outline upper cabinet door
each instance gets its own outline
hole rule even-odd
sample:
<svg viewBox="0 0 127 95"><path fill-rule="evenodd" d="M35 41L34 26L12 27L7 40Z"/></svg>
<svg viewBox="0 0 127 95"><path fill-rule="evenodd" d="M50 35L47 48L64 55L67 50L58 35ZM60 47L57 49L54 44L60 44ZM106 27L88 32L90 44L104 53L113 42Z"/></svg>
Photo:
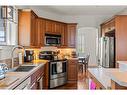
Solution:
<svg viewBox="0 0 127 95"><path fill-rule="evenodd" d="M54 21L46 20L46 33L55 34L60 34L60 25L61 23Z"/></svg>
<svg viewBox="0 0 127 95"><path fill-rule="evenodd" d="M56 34L60 34L61 30L61 23L57 22L55 22L55 32Z"/></svg>
<svg viewBox="0 0 127 95"><path fill-rule="evenodd" d="M46 33L49 33L50 32L51 34L52 30L52 21L48 20L46 20Z"/></svg>
<svg viewBox="0 0 127 95"><path fill-rule="evenodd" d="M67 38L67 24L61 24L61 31L60 29L61 33L61 38L62 36L61 41L62 48L63 47L67 47L67 41L68 43Z"/></svg>
<svg viewBox="0 0 127 95"><path fill-rule="evenodd" d="M39 18L37 20L37 32L38 38L37 36L38 40L37 38L38 42L37 41L39 47L40 45L40 47L44 46L44 43L45 39L44 41L45 37L44 39L45 35L45 28L46 30L45 26L46 22L45 19Z"/></svg>
<svg viewBox="0 0 127 95"><path fill-rule="evenodd" d="M67 25L68 39L68 47L75 47L76 45L76 28L77 24L69 24Z"/></svg>
<svg viewBox="0 0 127 95"><path fill-rule="evenodd" d="M30 25L31 23L30 30L31 35L30 40L31 44L29 45L33 46L37 46L38 45L37 42L38 38L37 31L37 18L35 14L35 12L34 14L31 10L31 21Z"/></svg>
<svg viewBox="0 0 127 95"><path fill-rule="evenodd" d="M18 20L19 18L18 25L18 34L19 38L18 36L19 45L28 46L37 46L37 31L36 22L37 16L33 11L29 10L25 11L23 10L19 10L19 15Z"/></svg>

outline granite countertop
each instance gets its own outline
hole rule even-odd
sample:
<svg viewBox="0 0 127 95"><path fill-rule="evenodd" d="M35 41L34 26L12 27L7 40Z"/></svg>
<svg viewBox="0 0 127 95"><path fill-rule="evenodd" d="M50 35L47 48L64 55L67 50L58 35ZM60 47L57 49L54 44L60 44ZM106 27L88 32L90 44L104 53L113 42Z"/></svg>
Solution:
<svg viewBox="0 0 127 95"><path fill-rule="evenodd" d="M127 76L126 78L127 74L127 70L126 72L124 71L119 70L121 69L115 69L117 70L112 71L114 70L107 71L108 75L111 79L112 80L118 84L122 86L123 86L127 87Z"/></svg>
<svg viewBox="0 0 127 95"><path fill-rule="evenodd" d="M100 67L96 68L90 68L88 69L91 74L103 85L106 89L111 88L111 80L115 81L116 83L122 86L126 86L127 88L127 77L125 77L127 74L127 72L123 71L120 70L122 69L116 68L101 68L103 67L99 68Z"/></svg>
<svg viewBox="0 0 127 95"><path fill-rule="evenodd" d="M111 78L113 81L122 86L126 86L127 88L127 76L126 78L127 74L127 61L117 61L118 65L119 63L119 68L117 69L114 70L116 71L110 70L108 74Z"/></svg>
<svg viewBox="0 0 127 95"><path fill-rule="evenodd" d="M111 81L110 76L109 78L107 74L106 76L107 72L106 74L106 69L105 68L101 68L97 67L98 68L89 68L88 71L101 83L106 89L110 89L111 87L111 82L110 79Z"/></svg>
<svg viewBox="0 0 127 95"><path fill-rule="evenodd" d="M24 63L23 65L33 65L37 66L28 72L8 72L4 75L6 76L4 79L0 80L0 89L13 89L14 88L23 81L29 77L37 70L49 61L45 60L33 60L33 62Z"/></svg>

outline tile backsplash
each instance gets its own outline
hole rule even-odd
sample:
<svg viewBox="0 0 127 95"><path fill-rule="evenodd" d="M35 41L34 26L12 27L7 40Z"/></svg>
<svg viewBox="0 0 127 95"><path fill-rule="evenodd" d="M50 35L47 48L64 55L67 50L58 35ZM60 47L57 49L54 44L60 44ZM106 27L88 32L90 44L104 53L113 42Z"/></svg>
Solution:
<svg viewBox="0 0 127 95"><path fill-rule="evenodd" d="M39 55L39 52L42 51L59 51L59 55L57 55L61 58L67 57L65 58L73 57L71 55L73 51L76 52L76 49L72 48L49 48L51 47L47 48L44 47L40 49L26 49L29 50L34 50L35 55Z"/></svg>
<svg viewBox="0 0 127 95"><path fill-rule="evenodd" d="M8 64L9 68L11 65L11 55L13 47L14 46L0 46L0 63L4 63ZM66 58L64 57L68 58L71 57L72 52L75 51L76 51L76 49L70 48L48 48L50 51L52 49L56 51L56 50L59 51L59 55L57 55L61 58ZM44 49L46 48L42 48L38 49L27 49L30 50L34 50L34 54L35 52L34 56L37 56L34 58L39 59L37 58L38 56L40 51L46 50ZM20 51L21 53L21 50L17 49L16 51L15 49L14 56L16 60L15 64L16 63L15 65L19 64L18 63L18 52Z"/></svg>
<svg viewBox="0 0 127 95"><path fill-rule="evenodd" d="M72 57L72 53L73 51L76 52L76 49L72 48L60 48L58 49L60 53L59 52L59 57L65 58L64 57L68 58Z"/></svg>
<svg viewBox="0 0 127 95"><path fill-rule="evenodd" d="M1 46L2 49L0 51L0 60L9 59L11 58L11 53L13 46Z"/></svg>
<svg viewBox="0 0 127 95"><path fill-rule="evenodd" d="M8 64L8 67L11 67L11 62L12 64L11 59L11 55L13 47L14 46L0 46L0 63L4 63ZM15 66L18 65L18 57L17 59L18 55L17 53L14 53L15 63L14 61L15 65L14 63ZM15 52L19 52L18 48L16 51L15 49Z"/></svg>

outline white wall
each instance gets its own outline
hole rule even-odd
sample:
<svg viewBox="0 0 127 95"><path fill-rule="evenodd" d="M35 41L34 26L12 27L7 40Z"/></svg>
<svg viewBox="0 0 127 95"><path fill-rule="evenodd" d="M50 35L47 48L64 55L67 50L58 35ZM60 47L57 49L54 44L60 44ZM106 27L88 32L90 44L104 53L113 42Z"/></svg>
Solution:
<svg viewBox="0 0 127 95"><path fill-rule="evenodd" d="M96 44L98 33L98 29L93 27L85 27L83 28L79 28L78 31L79 32L81 33L81 31L83 36L84 34L83 41L84 39L83 43L83 47L82 45L84 53L86 54L90 54L90 59L89 63L94 64L98 63L97 62L97 54L96 56L97 42ZM78 43L77 44L78 46Z"/></svg>
<svg viewBox="0 0 127 95"><path fill-rule="evenodd" d="M7 59L11 58L11 53L13 46L1 46L0 47L2 47L2 50L0 50L0 60Z"/></svg>

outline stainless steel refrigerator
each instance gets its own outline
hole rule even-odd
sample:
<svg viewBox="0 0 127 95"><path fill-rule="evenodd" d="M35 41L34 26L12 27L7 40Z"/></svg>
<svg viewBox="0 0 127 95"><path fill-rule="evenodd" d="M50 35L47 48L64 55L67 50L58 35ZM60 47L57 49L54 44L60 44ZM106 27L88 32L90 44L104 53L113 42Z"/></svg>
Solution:
<svg viewBox="0 0 127 95"><path fill-rule="evenodd" d="M102 67L109 68L114 68L115 66L115 38L113 37L102 37L100 40L101 44L100 49L100 64Z"/></svg>

